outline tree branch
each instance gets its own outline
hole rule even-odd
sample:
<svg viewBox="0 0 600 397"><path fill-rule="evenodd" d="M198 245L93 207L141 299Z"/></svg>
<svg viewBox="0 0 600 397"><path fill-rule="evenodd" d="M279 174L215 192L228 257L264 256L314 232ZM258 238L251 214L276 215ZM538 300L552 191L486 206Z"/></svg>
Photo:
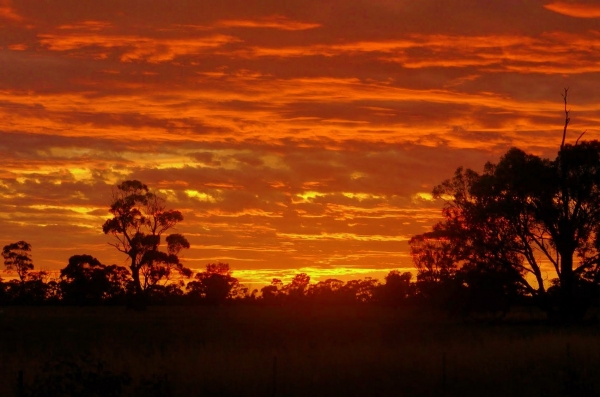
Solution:
<svg viewBox="0 0 600 397"><path fill-rule="evenodd" d="M575 145L576 145L580 142L579 141L587 131L586 129L585 131L583 131L576 141Z"/></svg>
<svg viewBox="0 0 600 397"><path fill-rule="evenodd" d="M540 241L533 235L531 235L531 236L533 240L541 251L544 253L547 258L552 264L557 272L557 274L559 269L558 266L558 262L552 257L550 252L548 251L544 242L542 241L544 240Z"/></svg>

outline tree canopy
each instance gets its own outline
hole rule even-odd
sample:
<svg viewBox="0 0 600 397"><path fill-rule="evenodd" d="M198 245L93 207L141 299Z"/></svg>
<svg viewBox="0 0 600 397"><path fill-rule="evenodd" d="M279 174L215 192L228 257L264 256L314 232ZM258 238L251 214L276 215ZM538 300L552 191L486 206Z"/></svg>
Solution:
<svg viewBox="0 0 600 397"><path fill-rule="evenodd" d="M75 255L70 258L67 266L60 271L61 280L60 285L63 300L68 303L81 304L98 304L104 302L118 300L123 297L127 289L129 282L129 271L125 268L115 265L107 266L103 265L100 261L90 255Z"/></svg>
<svg viewBox="0 0 600 397"><path fill-rule="evenodd" d="M550 313L557 312L564 319L580 317L589 303L589 284L598 282L600 243L598 231L600 226L600 143L596 141L584 141L562 146L555 160L545 159L514 148L508 151L497 164L487 163L482 173L459 168L452 179L447 180L434 189L434 197L447 199L443 210L444 220L435 225L432 231L413 237L411 241L412 252L421 279L432 277L440 279L460 267L459 273L486 275L488 280L495 280L505 292L521 289L538 299L538 303ZM548 273L553 273L554 294L549 294ZM481 279L471 277L470 283L475 286Z"/></svg>
<svg viewBox="0 0 600 397"><path fill-rule="evenodd" d="M4 264L7 270L14 270L17 274L21 282L24 283L30 270L33 270L34 266L31 257L31 245L24 241L20 241L6 245L3 248L2 255L4 259Z"/></svg>
<svg viewBox="0 0 600 397"><path fill-rule="evenodd" d="M173 269L185 276L191 276L191 271L182 265L178 256L181 250L189 248L189 243L183 235L176 233L166 236L167 248L166 252L160 250L163 235L184 219L180 211L167 209L165 200L149 190L146 185L136 180L128 180L118 185L113 192L113 201L109 210L113 217L105 222L103 226L104 233L113 235L115 239L113 246L128 256L135 292L139 294L150 287L155 286L161 280L170 278Z"/></svg>

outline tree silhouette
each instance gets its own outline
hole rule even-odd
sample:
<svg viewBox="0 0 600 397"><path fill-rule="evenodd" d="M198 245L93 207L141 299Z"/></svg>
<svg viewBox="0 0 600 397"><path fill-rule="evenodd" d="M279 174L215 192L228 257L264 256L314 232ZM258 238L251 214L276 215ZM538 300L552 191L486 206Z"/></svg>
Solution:
<svg viewBox="0 0 600 397"><path fill-rule="evenodd" d="M196 280L189 283L186 287L189 291L190 295L199 299L204 299L208 304L215 305L222 304L226 300L239 284L238 280L231 275L231 271L228 264L219 262L206 265L206 271L197 273L195 277Z"/></svg>
<svg viewBox="0 0 600 397"><path fill-rule="evenodd" d="M176 282L172 282L165 285L159 284L153 285L147 291L149 300L153 303L164 304L181 304L184 299L184 294L181 288L185 285L183 280L179 280Z"/></svg>
<svg viewBox="0 0 600 397"><path fill-rule="evenodd" d="M446 262L451 258L455 265L469 269L485 269L487 279L493 274L497 281L504 280L503 290L521 288L536 298L542 307L550 313L557 312L564 321L575 320L583 315L585 304L579 288L584 275L592 280L600 270L600 143L596 141L583 142L572 145L565 143L554 160L544 159L515 148L508 151L497 164L486 163L482 174L459 168L454 177L434 189L434 196L449 198L443 211L445 220L434 226L433 231L412 239L417 266L423 261L423 251L417 245L430 238L437 238L449 242L452 250L440 243L434 260L440 268L450 268ZM551 265L557 277L555 301L550 300L547 292L546 277L541 258Z"/></svg>
<svg viewBox="0 0 600 397"><path fill-rule="evenodd" d="M412 274L409 272L405 272L401 273L397 270L392 270L386 275L385 280L386 282L380 288L381 293L380 296L382 303L396 307L402 304L410 294L412 296L412 288L411 284Z"/></svg>
<svg viewBox="0 0 600 397"><path fill-rule="evenodd" d="M48 273L42 270L40 271L28 273L25 283L23 283L21 293L18 299L18 302L24 304L42 304L49 301L52 297L52 294L56 292L52 290L54 286L54 282L48 280Z"/></svg>
<svg viewBox="0 0 600 397"><path fill-rule="evenodd" d="M114 265L110 266L106 266L102 264L95 258L89 255L75 255L69 258L69 263L60 273L61 280L60 285L63 296L63 300L68 303L83 304L98 304L104 301L115 300L119 299L125 292L125 286L129 277L129 272L125 268Z"/></svg>
<svg viewBox="0 0 600 397"><path fill-rule="evenodd" d="M287 292L289 300L297 302L301 300L305 295L307 291L310 281L310 277L305 273L299 273L292 278L291 283L285 286L284 289Z"/></svg>
<svg viewBox="0 0 600 397"><path fill-rule="evenodd" d="M457 265L456 261L459 247L453 244L439 231L430 232L415 236L413 236L409 242L411 254L415 265L417 269L417 281L423 283L439 283L451 278L455 275L457 269Z"/></svg>
<svg viewBox="0 0 600 397"><path fill-rule="evenodd" d="M453 295L451 303L445 306L464 316L478 317L498 319L506 316L511 305L523 292L519 285L517 276L512 268L496 268L480 264L476 267L470 264L461 268L454 283L450 284Z"/></svg>
<svg viewBox="0 0 600 397"><path fill-rule="evenodd" d="M344 285L343 281L336 279L326 279L325 281L321 281L315 284L310 285L307 294L311 301L319 303L331 304L342 303L343 301L343 297L341 291Z"/></svg>
<svg viewBox="0 0 600 397"><path fill-rule="evenodd" d="M456 285L455 279L458 268L458 255L460 250L460 246L456 245L445 236L446 230L441 231L438 223L437 230L412 237L409 242L411 254L415 265L417 269L416 285L418 297L426 300L431 305L441 308L450 300Z"/></svg>
<svg viewBox="0 0 600 397"><path fill-rule="evenodd" d="M189 247L189 242L181 234L172 234L166 237L167 247L167 253L159 250L164 233L174 228L183 218L181 212L176 210L167 210L165 200L150 191L146 185L136 180L128 180L117 186L113 193L113 201L109 210L113 217L105 222L103 226L104 233L114 235L116 242L112 244L115 248L129 257L131 274L133 280L134 290L137 295L160 280L170 275L173 268L185 276L191 275L191 271L181 264L178 256L181 250Z"/></svg>
<svg viewBox="0 0 600 397"><path fill-rule="evenodd" d="M266 286L261 289L261 294L263 302L270 304L281 303L282 292L281 291L283 287L283 282L279 279L275 278L271 281L270 285Z"/></svg>
<svg viewBox="0 0 600 397"><path fill-rule="evenodd" d="M19 241L15 243L9 244L3 247L2 255L4 259L4 264L7 270L15 270L22 284L25 282L29 271L34 268L31 257L31 245L24 241Z"/></svg>
<svg viewBox="0 0 600 397"><path fill-rule="evenodd" d="M108 281L109 289L105 291L104 298L104 302L116 302L114 303L122 302L128 291L132 289L131 273L127 268L113 264L105 267L104 270L104 276Z"/></svg>
<svg viewBox="0 0 600 397"><path fill-rule="evenodd" d="M350 303L368 303L373 301L375 297L377 288L379 288L380 284L377 279L370 278L369 276L364 279L349 280L344 286L340 288L340 292L344 298L344 301Z"/></svg>

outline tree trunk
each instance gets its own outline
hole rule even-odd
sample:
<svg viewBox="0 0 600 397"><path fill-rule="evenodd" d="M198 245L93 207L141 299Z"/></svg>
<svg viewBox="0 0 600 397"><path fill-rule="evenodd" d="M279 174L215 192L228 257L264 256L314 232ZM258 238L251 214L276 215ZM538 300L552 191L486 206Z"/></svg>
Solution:
<svg viewBox="0 0 600 397"><path fill-rule="evenodd" d="M565 322L574 322L582 319L585 313L585 309L577 298L577 282L573 269L573 251L568 252L561 256L560 292L560 299L559 308L561 320Z"/></svg>
<svg viewBox="0 0 600 397"><path fill-rule="evenodd" d="M132 277L134 284L134 291L133 296L130 297L126 308L136 311L145 311L147 308L147 301L146 297L145 292L141 287L139 271L139 267L131 265L130 268L132 273Z"/></svg>
<svg viewBox="0 0 600 397"><path fill-rule="evenodd" d="M139 272L140 268L132 264L130 267L134 284L134 293L135 295L139 295L143 292L142 291Z"/></svg>
<svg viewBox="0 0 600 397"><path fill-rule="evenodd" d="M573 291L573 273L572 269L573 263L572 256L566 255L561 256L561 303L561 312L564 319L568 316L572 305Z"/></svg>

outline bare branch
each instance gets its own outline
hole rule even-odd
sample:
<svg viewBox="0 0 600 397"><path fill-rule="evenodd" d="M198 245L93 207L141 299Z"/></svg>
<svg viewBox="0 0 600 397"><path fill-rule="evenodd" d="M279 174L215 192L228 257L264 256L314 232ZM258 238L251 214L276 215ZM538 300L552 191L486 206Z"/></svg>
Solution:
<svg viewBox="0 0 600 397"><path fill-rule="evenodd" d="M128 253L128 251L122 248L121 247L119 243L110 243L109 241L108 245L115 247L118 251L125 253Z"/></svg>
<svg viewBox="0 0 600 397"><path fill-rule="evenodd" d="M558 266L558 262L551 256L551 252L549 252L543 239L543 237L541 241L532 234L532 236L531 234L532 239L535 243L545 255L547 259L551 262L557 272L558 272L559 267Z"/></svg>
<svg viewBox="0 0 600 397"><path fill-rule="evenodd" d="M579 274L580 274L584 271L594 266L597 266L599 255L595 255L594 257L588 258L579 266L574 269L574 273Z"/></svg>
<svg viewBox="0 0 600 397"><path fill-rule="evenodd" d="M583 131L577 140L575 144L576 145L577 145L579 141L587 131L586 129L585 131Z"/></svg>

